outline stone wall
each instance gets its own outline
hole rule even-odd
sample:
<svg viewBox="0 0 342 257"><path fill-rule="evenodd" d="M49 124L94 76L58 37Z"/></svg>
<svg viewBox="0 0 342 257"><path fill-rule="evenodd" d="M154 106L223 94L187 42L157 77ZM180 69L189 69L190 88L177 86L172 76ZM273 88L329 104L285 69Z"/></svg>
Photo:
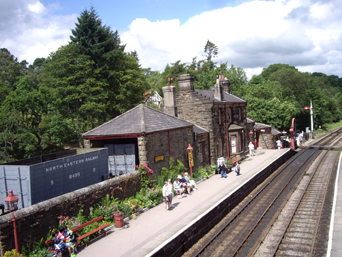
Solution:
<svg viewBox="0 0 342 257"><path fill-rule="evenodd" d="M223 138L223 156L227 156L226 135L226 119L228 119L228 126L230 122L229 108L241 108L241 119L235 122L233 122L242 127L246 127L246 109L244 104L230 103L214 103L214 101L207 98L190 89L190 85L187 89L180 90L176 95L177 116L182 119L186 120L203 128L210 132L210 150L211 164L215 164L220 154L217 150L218 142ZM248 143L244 140L244 146L245 147L240 147L239 151L246 151ZM222 121L220 125L219 121L219 110L222 109ZM246 129L245 134L244 139L246 138ZM240 136L239 138L239 147L240 145Z"/></svg>
<svg viewBox="0 0 342 257"><path fill-rule="evenodd" d="M209 165L208 164L210 163L210 157L209 148L210 150L209 143L209 135L207 132L206 134L202 134L197 136L194 149L194 162L196 165L196 167ZM204 157L202 161L201 163L200 157L201 153L201 148L200 150L202 143L203 145L203 151L204 149L203 156ZM195 171L194 169L193 172Z"/></svg>
<svg viewBox="0 0 342 257"><path fill-rule="evenodd" d="M176 94L177 112L178 117L182 119L186 120L203 128L211 132L210 135L211 146L214 145L214 139L212 135L213 126L212 115L213 101L206 98L193 91L181 91ZM210 147L210 154L212 163L216 163L215 162L216 155L214 147Z"/></svg>
<svg viewBox="0 0 342 257"><path fill-rule="evenodd" d="M48 200L14 212L14 215L20 219L16 221L17 225L17 229L19 248L31 241L37 239L45 238L50 229L57 228L58 226L58 221L57 217L61 215L66 216L76 216L78 213L81 206L84 210L83 215L89 215L89 208L94 206L100 202L102 198L109 194L114 187L121 186L124 190L123 198L133 196L140 190L140 175L137 171L124 175L95 184ZM15 249L15 248L12 222L8 223L12 218L11 214L0 216L0 252L2 257L7 250Z"/></svg>
<svg viewBox="0 0 342 257"><path fill-rule="evenodd" d="M273 145L271 133L271 128L266 128L264 132L260 131L259 134L259 147L263 148L264 149L273 149Z"/></svg>
<svg viewBox="0 0 342 257"><path fill-rule="evenodd" d="M194 142L193 133L193 128L191 127L173 130L160 132L148 134L145 137L145 141L146 159L147 157L149 167L154 171L154 176L155 178L160 175L160 170L164 167L168 167L169 157L170 159L169 144L169 134L170 132L171 148L171 154L172 158L176 160L180 160L188 168L188 161L186 149L190 143L193 147ZM160 157L163 156L165 160L159 160L155 157Z"/></svg>

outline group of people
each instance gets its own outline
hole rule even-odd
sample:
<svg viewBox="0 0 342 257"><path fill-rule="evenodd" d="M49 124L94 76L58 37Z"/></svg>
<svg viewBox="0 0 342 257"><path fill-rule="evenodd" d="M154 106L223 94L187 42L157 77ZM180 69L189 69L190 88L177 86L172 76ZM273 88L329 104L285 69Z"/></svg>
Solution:
<svg viewBox="0 0 342 257"><path fill-rule="evenodd" d="M51 245L52 249L55 250L59 250L57 251L61 253L66 249L68 249L70 257L71 256L72 257L76 256L77 248L77 241L78 241L74 235L73 235L72 231L67 228L67 226L63 226L61 227L60 227L58 232L57 230L52 232Z"/></svg>
<svg viewBox="0 0 342 257"><path fill-rule="evenodd" d="M224 165L224 161L221 161L221 163L218 168L219 168L219 171L221 175L221 178L227 178L227 169L225 163ZM237 176L240 175L241 175L240 170L240 162L241 161L237 162L234 169Z"/></svg>
<svg viewBox="0 0 342 257"><path fill-rule="evenodd" d="M188 173L184 173L183 175L178 175L175 179L173 183L171 179L168 179L168 181L165 181L164 184L162 191L163 193L163 197L165 205L165 210L169 210L175 207L171 204L173 199L175 194L178 195L178 198L186 197L186 193L191 196L191 191L195 189L196 185L194 181L189 177Z"/></svg>

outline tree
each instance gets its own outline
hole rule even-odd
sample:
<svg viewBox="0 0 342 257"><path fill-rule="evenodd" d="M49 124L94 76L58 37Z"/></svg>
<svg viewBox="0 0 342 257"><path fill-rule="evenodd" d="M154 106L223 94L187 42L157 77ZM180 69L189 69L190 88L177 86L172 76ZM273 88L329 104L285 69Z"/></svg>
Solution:
<svg viewBox="0 0 342 257"><path fill-rule="evenodd" d="M208 40L204 48L205 56L207 61L209 65L209 70L210 70L214 69L215 63L212 62L212 59L216 57L217 57L218 52L218 48L215 44Z"/></svg>
<svg viewBox="0 0 342 257"><path fill-rule="evenodd" d="M13 90L15 90L15 83L18 82L18 78L26 73L27 69L26 64L27 66L27 62L25 60L20 63L18 62L17 58L12 55L11 54L6 48L0 48L0 103L5 100L6 96Z"/></svg>
<svg viewBox="0 0 342 257"><path fill-rule="evenodd" d="M16 90L10 92L2 104L0 109L1 117L10 114L13 116L8 119L2 120L0 126L5 133L2 134L2 142L4 149L4 154L9 153L16 158L25 158L35 156L43 153L42 140L42 132L40 127L43 115L48 112L47 105L49 93L50 92L38 89L36 85L30 81L28 77L21 77L16 85ZM12 120L14 116L16 120Z"/></svg>
<svg viewBox="0 0 342 257"><path fill-rule="evenodd" d="M270 64L268 68L264 68L261 74L259 75L261 76L266 80L268 79L271 74L281 69L294 69L292 70L297 71L299 70L294 67L295 66L291 66L287 64L283 64L277 63L279 64Z"/></svg>
<svg viewBox="0 0 342 257"><path fill-rule="evenodd" d="M110 27L104 26L93 7L91 7L90 11L86 10L82 12L75 29L72 30L71 42L75 44L79 47L79 54L89 57L91 62L92 74L88 76L88 81L94 85L99 86L95 90L93 97L97 97L102 102L104 110L94 116L101 123L120 114L143 101L143 93L148 86L143 76L143 72L138 63L137 56L133 53L128 54L124 52L124 45L121 45L120 38L117 31L111 31ZM124 95L128 96L127 90L131 90L135 93L137 97L133 97L129 100L125 99ZM127 79L128 73L131 74L129 82ZM86 109L90 111L92 107ZM135 77L131 76L135 73ZM128 71L128 68L133 70Z"/></svg>

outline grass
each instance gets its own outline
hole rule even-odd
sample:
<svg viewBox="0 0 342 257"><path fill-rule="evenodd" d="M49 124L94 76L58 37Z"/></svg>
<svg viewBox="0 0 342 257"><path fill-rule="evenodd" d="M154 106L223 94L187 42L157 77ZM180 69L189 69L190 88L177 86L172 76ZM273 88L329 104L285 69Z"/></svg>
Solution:
<svg viewBox="0 0 342 257"><path fill-rule="evenodd" d="M321 136L328 132L330 132L339 128L342 127L342 120L336 123L325 124L324 127L324 129L319 129L314 132L316 138L317 137Z"/></svg>

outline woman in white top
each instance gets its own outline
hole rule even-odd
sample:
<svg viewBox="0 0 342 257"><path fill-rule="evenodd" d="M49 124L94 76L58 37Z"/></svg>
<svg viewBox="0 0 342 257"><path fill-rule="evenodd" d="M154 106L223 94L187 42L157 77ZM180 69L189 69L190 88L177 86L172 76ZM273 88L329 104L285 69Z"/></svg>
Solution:
<svg viewBox="0 0 342 257"><path fill-rule="evenodd" d="M168 210L170 205L170 196L167 194L169 193L168 186L168 182L166 181L165 180L164 185L162 190L163 194L163 198L165 203L165 210Z"/></svg>
<svg viewBox="0 0 342 257"><path fill-rule="evenodd" d="M251 141L248 146L248 147L250 151L250 155L252 156L256 155L254 153L254 145Z"/></svg>

